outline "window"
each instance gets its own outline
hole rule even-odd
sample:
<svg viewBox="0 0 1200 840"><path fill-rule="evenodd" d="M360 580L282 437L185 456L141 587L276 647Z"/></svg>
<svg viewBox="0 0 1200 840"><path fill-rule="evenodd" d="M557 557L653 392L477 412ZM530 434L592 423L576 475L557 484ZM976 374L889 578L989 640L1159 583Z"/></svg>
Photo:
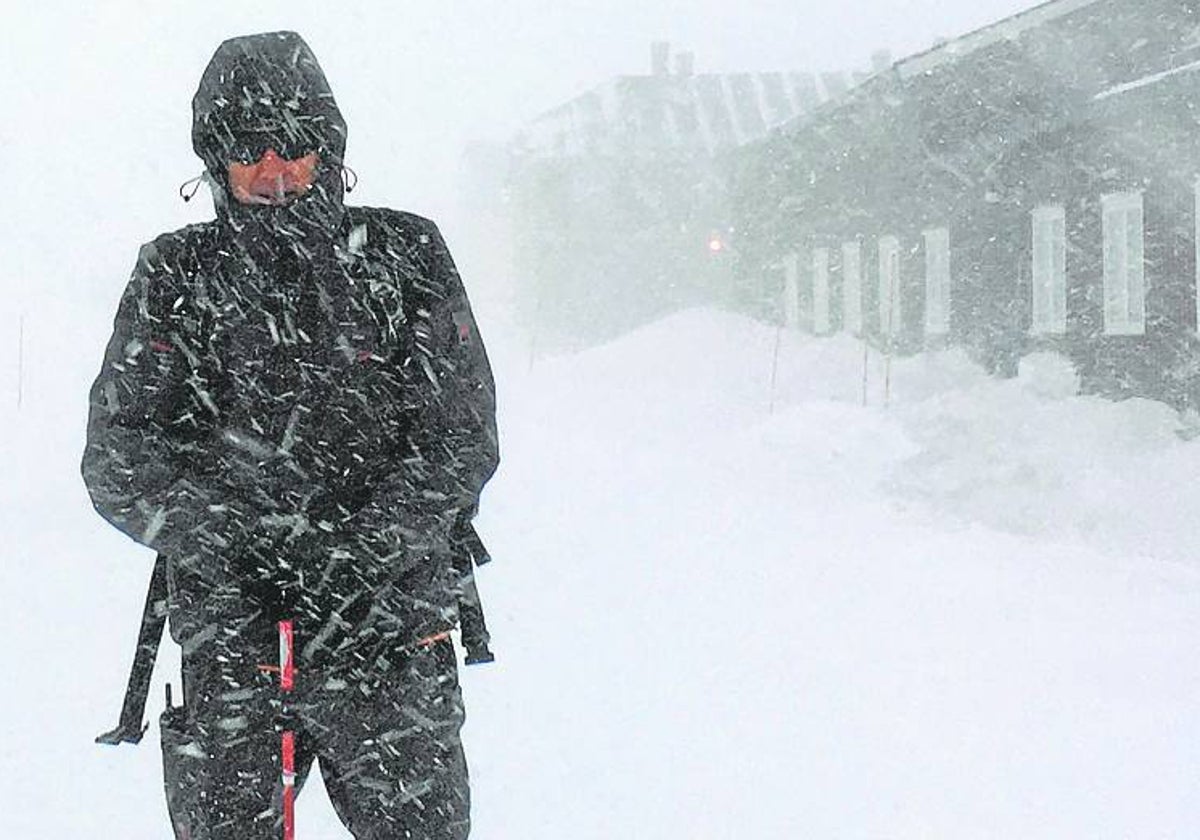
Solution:
<svg viewBox="0 0 1200 840"><path fill-rule="evenodd" d="M1112 335L1139 335L1145 333L1144 218L1143 199L1140 192L1108 195L1102 197L1103 224L1104 299L1104 325L1106 333Z"/></svg>
<svg viewBox="0 0 1200 840"><path fill-rule="evenodd" d="M783 294L783 313L785 325L792 328L799 327L800 312L798 266L799 259L797 253L791 253L784 256L783 263L785 279Z"/></svg>
<svg viewBox="0 0 1200 840"><path fill-rule="evenodd" d="M944 335L950 332L951 275L950 270L950 244L948 228L937 228L924 231L926 271L925 331L927 335Z"/></svg>
<svg viewBox="0 0 1200 840"><path fill-rule="evenodd" d="M814 248L813 253L813 332L819 335L829 333L829 250L825 248Z"/></svg>
<svg viewBox="0 0 1200 840"><path fill-rule="evenodd" d="M1049 334L1062 334L1066 332L1065 221L1065 209L1061 206L1037 207L1032 214L1032 329L1034 333Z"/></svg>
<svg viewBox="0 0 1200 840"><path fill-rule="evenodd" d="M859 335L863 329L861 268L861 246L858 241L842 243L842 251L843 283L842 287L843 299L843 327L846 332Z"/></svg>
<svg viewBox="0 0 1200 840"><path fill-rule="evenodd" d="M893 236L884 236L879 239L878 246L879 268L879 315L880 333L887 337L895 336L901 329L900 268L899 240Z"/></svg>

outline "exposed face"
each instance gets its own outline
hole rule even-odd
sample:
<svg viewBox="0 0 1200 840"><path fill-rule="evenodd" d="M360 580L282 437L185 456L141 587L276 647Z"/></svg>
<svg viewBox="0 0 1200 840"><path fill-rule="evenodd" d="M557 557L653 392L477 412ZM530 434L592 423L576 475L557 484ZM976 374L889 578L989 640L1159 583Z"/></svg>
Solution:
<svg viewBox="0 0 1200 840"><path fill-rule="evenodd" d="M228 180L232 196L241 204L283 205L306 193L313 185L319 156L314 152L292 160L284 159L272 148L268 148L256 162L228 162Z"/></svg>

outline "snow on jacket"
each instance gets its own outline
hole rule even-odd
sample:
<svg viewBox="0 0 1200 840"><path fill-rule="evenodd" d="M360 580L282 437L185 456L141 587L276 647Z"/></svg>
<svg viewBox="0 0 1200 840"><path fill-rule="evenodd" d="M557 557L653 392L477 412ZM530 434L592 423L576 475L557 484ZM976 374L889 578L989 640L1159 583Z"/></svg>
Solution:
<svg viewBox="0 0 1200 840"><path fill-rule="evenodd" d="M378 597L379 586L392 585L408 605L406 637L453 622L453 570L415 567L431 553L412 549L457 518L469 520L498 461L493 378L460 277L435 223L407 212L344 206L341 170L347 131L313 54L295 33L273 33L229 40L218 49L194 98L193 146L205 162L218 218L161 236L144 246L120 303L101 371L91 390L89 424L81 471L97 512L133 539L165 554L197 585L215 586L231 574L230 559L266 518L306 517L327 551L355 566L354 584ZM307 194L285 206L242 205L228 197L225 165L267 144L277 148L315 149L321 157L316 183Z"/></svg>

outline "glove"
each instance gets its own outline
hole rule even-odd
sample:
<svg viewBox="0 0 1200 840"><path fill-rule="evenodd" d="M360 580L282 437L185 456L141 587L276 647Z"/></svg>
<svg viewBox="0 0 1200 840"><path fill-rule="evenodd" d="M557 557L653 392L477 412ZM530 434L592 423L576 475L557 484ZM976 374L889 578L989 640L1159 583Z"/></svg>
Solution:
<svg viewBox="0 0 1200 840"><path fill-rule="evenodd" d="M287 515L305 510L309 502L320 490L287 451L281 450L253 434L236 429L223 429L219 435L222 445L219 451L219 476L231 495L245 501L254 509L264 514L278 514Z"/></svg>
<svg viewBox="0 0 1200 840"><path fill-rule="evenodd" d="M313 554L306 554L303 592L299 595L298 612L314 630L302 653L310 662L332 655L341 648L393 644L395 637L403 636L406 627L415 627L413 610L435 609L424 586L439 575L434 567L455 518L435 515L406 505L382 504L375 500L342 519L336 527L318 527L312 537Z"/></svg>
<svg viewBox="0 0 1200 840"><path fill-rule="evenodd" d="M262 515L231 551L231 569L243 595L260 606L271 620L275 621L293 616L297 609L306 567L311 565L308 555L312 553L314 530L308 519L302 512L288 514L273 513Z"/></svg>

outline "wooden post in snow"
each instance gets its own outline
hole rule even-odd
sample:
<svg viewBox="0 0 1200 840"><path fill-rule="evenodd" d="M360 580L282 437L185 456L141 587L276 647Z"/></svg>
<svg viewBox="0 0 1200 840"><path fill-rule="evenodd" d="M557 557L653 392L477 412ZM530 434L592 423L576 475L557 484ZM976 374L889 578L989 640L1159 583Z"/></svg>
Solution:
<svg viewBox="0 0 1200 840"><path fill-rule="evenodd" d="M17 409L20 410L22 406L23 396L23 345L24 323L24 313L22 312L19 317L18 342L17 367Z"/></svg>
<svg viewBox="0 0 1200 840"><path fill-rule="evenodd" d="M783 326L781 324L777 326L775 338L772 365L770 383L770 391L769 414L773 414L775 402L777 375Z"/></svg>
<svg viewBox="0 0 1200 840"><path fill-rule="evenodd" d="M868 375L869 367L869 343L864 333L862 337L863 351L862 384L862 407L868 406L868 385L869 379Z"/></svg>

